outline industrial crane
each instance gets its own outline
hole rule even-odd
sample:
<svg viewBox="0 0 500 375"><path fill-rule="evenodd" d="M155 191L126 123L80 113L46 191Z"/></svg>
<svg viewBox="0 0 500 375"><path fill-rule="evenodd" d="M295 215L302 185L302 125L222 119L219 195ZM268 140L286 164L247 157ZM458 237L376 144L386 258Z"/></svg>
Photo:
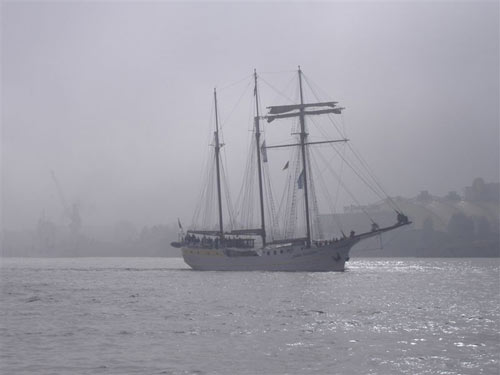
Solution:
<svg viewBox="0 0 500 375"><path fill-rule="evenodd" d="M79 233L81 226L81 219L78 205L74 202L71 207L68 204L63 191L59 182L53 170L51 170L51 176L53 180L56 187L59 199L63 207L63 211L64 215L69 221L69 226L71 234L75 235Z"/></svg>

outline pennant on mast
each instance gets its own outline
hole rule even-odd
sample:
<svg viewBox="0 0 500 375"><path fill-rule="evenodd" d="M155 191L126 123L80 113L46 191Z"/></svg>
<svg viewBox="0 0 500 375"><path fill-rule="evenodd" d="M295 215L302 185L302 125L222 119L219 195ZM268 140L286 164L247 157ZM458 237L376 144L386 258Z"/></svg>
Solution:
<svg viewBox="0 0 500 375"><path fill-rule="evenodd" d="M261 146L262 162L266 163L267 162L268 162L267 154L267 150L265 145L265 141L264 141Z"/></svg>
<svg viewBox="0 0 500 375"><path fill-rule="evenodd" d="M304 187L304 170L302 170L301 174L300 174L298 179L297 181L298 189L303 189Z"/></svg>

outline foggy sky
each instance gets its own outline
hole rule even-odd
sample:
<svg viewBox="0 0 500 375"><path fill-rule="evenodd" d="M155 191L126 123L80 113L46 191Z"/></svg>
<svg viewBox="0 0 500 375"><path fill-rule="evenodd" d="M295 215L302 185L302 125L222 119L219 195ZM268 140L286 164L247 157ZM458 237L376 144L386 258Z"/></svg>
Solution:
<svg viewBox="0 0 500 375"><path fill-rule="evenodd" d="M211 111L213 87L226 85L257 71L292 71L300 64L305 73L346 108L345 117L349 135L391 195L414 196L422 189L440 195L470 184L475 177L499 181L499 2L390 2L264 3L78 2L5 2L1 3L2 211L4 228L34 227L43 209L54 222L60 222L62 210L49 172L54 169L69 202L80 202L84 224L103 224L126 218L139 225L174 222L177 217L189 223L200 186L200 175ZM228 139L227 152L243 160L237 139L231 147Z"/></svg>

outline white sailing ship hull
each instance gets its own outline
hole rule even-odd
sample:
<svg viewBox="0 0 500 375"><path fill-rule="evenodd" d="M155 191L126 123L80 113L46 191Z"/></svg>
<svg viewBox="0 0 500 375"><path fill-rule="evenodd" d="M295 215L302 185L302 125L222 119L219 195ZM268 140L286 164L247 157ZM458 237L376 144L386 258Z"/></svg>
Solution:
<svg viewBox="0 0 500 375"><path fill-rule="evenodd" d="M209 249L187 246L182 248L183 259L189 266L195 270L230 271L291 271L314 272L345 271L345 263L349 258L350 248L359 240L355 239L347 239L323 246L307 248L299 245L289 245L277 247L267 247L256 251L256 255L249 255L237 256L238 249Z"/></svg>
<svg viewBox="0 0 500 375"><path fill-rule="evenodd" d="M197 245L183 244L182 249L183 259L193 270L218 271L282 271L305 272L316 272L345 271L345 264L349 259L349 253L351 248L360 241L403 226L411 224L405 216L405 220L399 221L394 225L334 241L320 242L308 248L302 245L275 245L255 250L245 250L233 248L207 248Z"/></svg>
<svg viewBox="0 0 500 375"><path fill-rule="evenodd" d="M259 184L260 226L248 226L252 221L251 215L253 210L243 206L241 213L245 223L244 227L229 231L223 227L223 214L220 152L222 145L219 138L219 125L217 111L217 94L214 88L215 124L214 140L215 174L208 174L209 186L215 179L217 191L208 187L204 189L201 198L206 204L205 218L211 217L210 211L217 192L218 227L207 230L195 226L179 241L171 244L182 249L183 257L186 263L195 270L234 271L303 271L308 272L325 271L344 271L350 249L361 240L409 223L408 218L398 211L398 222L391 227L381 228L372 220L372 231L356 235L353 230L348 237L333 241L314 241L312 236L313 230L310 218L312 212L318 212L318 206L311 210L310 203L317 205L309 167L307 147L316 144L323 144L349 141L344 138L310 142L305 124L305 115L340 114L344 108L337 106L337 102L303 103L302 72L299 67L300 104L290 104L267 107L270 112L265 116L259 116L259 110L257 88L257 74L254 70L254 86L255 108L254 127L255 141L250 155L257 155L257 175ZM305 238L294 238L293 232L284 238L270 243L266 241L264 185L262 163L268 162L264 152L267 148L300 146L300 157L296 158L295 174L289 173L285 210L291 221L287 223L287 233L291 222L297 225L297 190L303 190L303 217L305 221ZM297 143L275 145L267 147L261 138L260 121L263 117L270 121L295 118L300 120L300 133L296 127L293 134L298 135ZM247 176L245 180L249 188L241 200L244 206L253 201L249 182L255 177L255 169L248 168ZM261 236L263 248L254 249L255 239L247 236ZM271 197L271 216L277 219ZM308 192L310 188L314 200L310 202ZM210 223L203 223L205 228L210 227ZM227 207L232 207L228 199ZM288 169L288 163L283 169Z"/></svg>

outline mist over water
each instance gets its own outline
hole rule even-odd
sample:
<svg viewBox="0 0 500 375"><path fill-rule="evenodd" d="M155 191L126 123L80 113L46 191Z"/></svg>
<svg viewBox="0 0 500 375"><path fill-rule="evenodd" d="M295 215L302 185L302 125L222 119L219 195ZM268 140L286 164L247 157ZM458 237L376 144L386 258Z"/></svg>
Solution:
<svg viewBox="0 0 500 375"><path fill-rule="evenodd" d="M2 227L8 230L32 229L43 215L58 226L68 224L50 170L57 175L68 205L79 204L83 226L112 226L121 221L130 221L137 227L173 224L179 216L183 223L190 222L199 190L201 169L208 142L213 87L220 89L221 118L226 119L240 93L223 90L229 85L251 74L254 68L270 83L296 69L297 65L333 99L345 107L346 132L392 195L411 197L426 189L440 196L471 183L478 176L489 182L499 182L499 71L498 2L426 3L247 3L137 3L85 2L75 3L2 1ZM238 110L225 126L227 157L235 165L227 172L233 179L243 168L248 131L246 113ZM285 98L277 96L262 105L279 105ZM234 194L238 190L241 180L231 182ZM374 201L360 197L366 204Z"/></svg>
<svg viewBox="0 0 500 375"><path fill-rule="evenodd" d="M1 49L0 312L0 374L381 374L500 374L500 127L500 5L497 1L445 2L34 2L1 1L0 6ZM353 248L346 273L194 272L179 258L180 250L169 247L192 222L213 139L213 89L218 89L223 160L228 177L228 194L237 202L254 118L250 101L242 101L242 89L256 68L260 87L275 86L279 92L262 95L262 106L290 104L298 92L282 94L300 64L312 93L343 106L341 127L386 191L414 224ZM325 201L318 204L318 224L325 224L324 239L340 238L344 233L369 231L372 224L393 225L396 215L388 199L368 195L362 185L348 177L342 159L342 181L354 184L343 193L339 181L324 179L334 213L326 211ZM291 127L262 122L266 137L279 132L274 141L294 142ZM269 151L269 164L276 163L272 178L281 177L289 156ZM277 203L287 196L278 191ZM245 93L253 99L253 85Z"/></svg>
<svg viewBox="0 0 500 375"><path fill-rule="evenodd" d="M1 353L0 370L5 374L52 373L97 374L252 374L256 373L325 374L498 374L500 343L500 295L498 280L500 270L498 260L472 260L354 259L345 273L198 272L189 270L180 259L151 258L23 259L2 259L1 329Z"/></svg>

